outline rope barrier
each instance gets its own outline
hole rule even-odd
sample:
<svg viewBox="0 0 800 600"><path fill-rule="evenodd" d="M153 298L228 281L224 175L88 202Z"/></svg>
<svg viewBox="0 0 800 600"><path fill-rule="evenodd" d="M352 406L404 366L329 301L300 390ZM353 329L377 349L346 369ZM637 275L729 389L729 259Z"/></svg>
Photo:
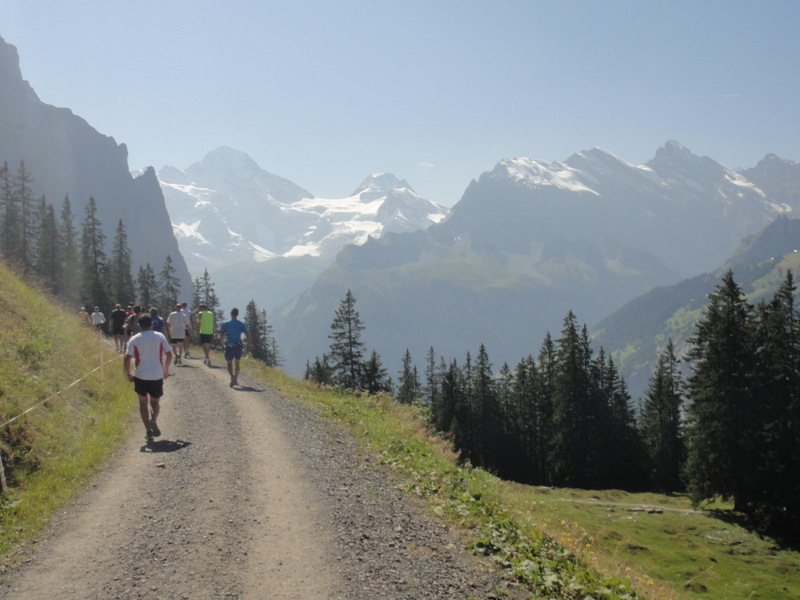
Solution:
<svg viewBox="0 0 800 600"><path fill-rule="evenodd" d="M115 356L107 361L103 362L91 371L50 396L44 400L30 407L21 413L1 425L0 428L1 429L19 419L28 413L41 406L85 379L97 371L102 369L104 365L116 360L119 356Z"/></svg>

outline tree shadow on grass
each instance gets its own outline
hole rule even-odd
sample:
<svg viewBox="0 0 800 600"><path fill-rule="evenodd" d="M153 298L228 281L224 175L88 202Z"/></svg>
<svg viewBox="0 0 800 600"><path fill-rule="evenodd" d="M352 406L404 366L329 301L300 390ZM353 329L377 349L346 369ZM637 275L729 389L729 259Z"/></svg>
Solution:
<svg viewBox="0 0 800 600"><path fill-rule="evenodd" d="M711 516L724 522L739 526L763 538L768 538L774 541L777 547L784 550L800 551L800 532L790 523L782 523L776 520L768 525L764 524L744 513L738 511L719 509L713 509L705 511Z"/></svg>

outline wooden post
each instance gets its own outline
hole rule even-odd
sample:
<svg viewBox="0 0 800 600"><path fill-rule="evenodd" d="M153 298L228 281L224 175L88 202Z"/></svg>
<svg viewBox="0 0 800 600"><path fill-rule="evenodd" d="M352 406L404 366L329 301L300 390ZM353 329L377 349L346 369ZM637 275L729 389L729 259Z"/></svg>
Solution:
<svg viewBox="0 0 800 600"><path fill-rule="evenodd" d="M5 494L7 491L7 483L5 473L4 464L2 459L2 455L0 452L0 494Z"/></svg>

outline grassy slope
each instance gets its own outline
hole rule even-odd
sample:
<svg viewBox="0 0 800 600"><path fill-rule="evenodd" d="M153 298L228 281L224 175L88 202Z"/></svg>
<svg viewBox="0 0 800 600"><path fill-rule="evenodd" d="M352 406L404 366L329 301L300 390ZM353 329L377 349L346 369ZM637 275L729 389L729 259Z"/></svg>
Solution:
<svg viewBox="0 0 800 600"><path fill-rule="evenodd" d="M0 554L6 561L14 559L13 549L18 549L38 533L52 513L76 495L129 431L137 413L130 386L123 376L120 356L92 330L77 321L77 312L70 313L22 282L0 262L0 421L0 448L10 490L0 499Z"/></svg>
<svg viewBox="0 0 800 600"><path fill-rule="evenodd" d="M588 592L595 598L800 598L800 555L714 516L714 512L694 512L685 499L645 494L536 488L503 482L483 471L456 467L449 446L426 430L419 409L397 405L388 398L363 398L321 390L245 359L244 370L294 401L312 407L336 425L347 427L378 463L398 476L413 497L451 525L474 551L490 555L507 574L547 598L584 598ZM0 555L7 563L38 532L52 513L78 493L137 421L130 386L122 379L117 356L99 338L70 315L22 284L0 266L0 424L37 405L36 409L0 430L0 446L11 477L11 489L0 505ZM658 505L663 512L641 510Z"/></svg>

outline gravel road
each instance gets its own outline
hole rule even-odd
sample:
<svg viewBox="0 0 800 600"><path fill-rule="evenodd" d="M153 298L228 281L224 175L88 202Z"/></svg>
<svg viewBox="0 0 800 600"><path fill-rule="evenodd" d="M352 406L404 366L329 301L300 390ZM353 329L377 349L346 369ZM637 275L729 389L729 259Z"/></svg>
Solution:
<svg viewBox="0 0 800 600"><path fill-rule="evenodd" d="M521 598L527 595L501 581L488 565L466 553L444 526L407 499L392 480L361 453L346 434L260 384L241 377L242 386L232 389L223 364L208 368L197 358L173 368L166 383L159 424L163 435L148 448L140 425L83 495L55 518L47 532L26 550L24 563L1 575L0 598L25 600L120 599L333 599L386 600L454 599Z"/></svg>

